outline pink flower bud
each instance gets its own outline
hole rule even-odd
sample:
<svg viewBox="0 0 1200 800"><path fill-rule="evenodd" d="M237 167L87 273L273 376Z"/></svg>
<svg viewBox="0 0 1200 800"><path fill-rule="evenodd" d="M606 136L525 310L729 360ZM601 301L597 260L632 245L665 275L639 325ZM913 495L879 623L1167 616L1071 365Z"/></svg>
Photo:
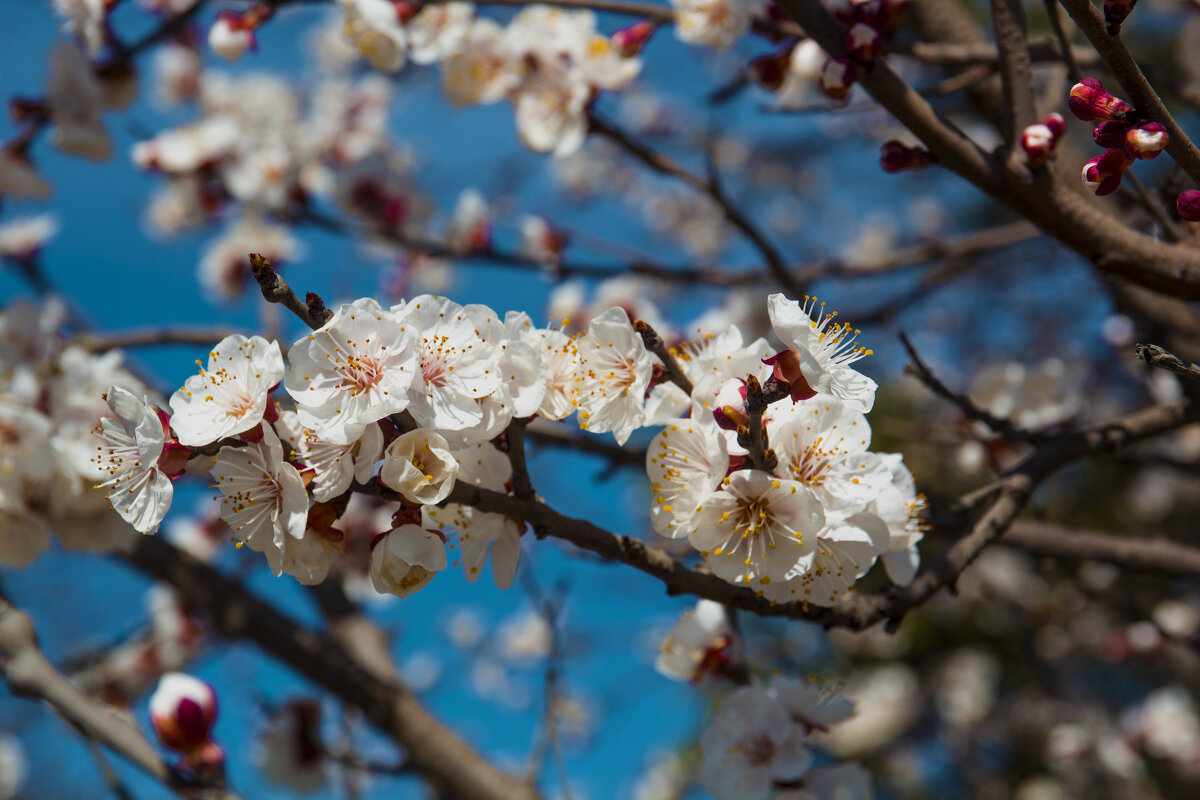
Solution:
<svg viewBox="0 0 1200 800"><path fill-rule="evenodd" d="M1022 133L1020 142L1029 163L1034 166L1044 164L1054 149L1057 139L1049 126L1040 123L1026 127Z"/></svg>
<svg viewBox="0 0 1200 800"><path fill-rule="evenodd" d="M224 10L219 13L218 18L209 31L208 38L209 47L222 58L231 61L236 61L249 49L253 49L256 45L252 20L229 10Z"/></svg>
<svg viewBox="0 0 1200 800"><path fill-rule="evenodd" d="M858 61L866 63L872 62L882 49L882 39L878 31L870 25L862 22L857 22L847 30L844 40L844 44L850 56Z"/></svg>
<svg viewBox="0 0 1200 800"><path fill-rule="evenodd" d="M649 39L657 29L657 25L653 22L648 20L641 20L612 34L611 40L614 46L622 56L628 58L639 54Z"/></svg>
<svg viewBox="0 0 1200 800"><path fill-rule="evenodd" d="M1111 120L1100 123L1093 129L1093 139L1098 146L1105 148L1120 147L1124 146L1127 130L1127 126L1122 122Z"/></svg>
<svg viewBox="0 0 1200 800"><path fill-rule="evenodd" d="M1186 190L1178 196L1176 205L1178 213L1182 219L1195 222L1200 220L1200 190Z"/></svg>
<svg viewBox="0 0 1200 800"><path fill-rule="evenodd" d="M822 69L820 77L820 90L828 97L835 100L843 100L848 95L858 76L858 69L854 62L844 57L828 59Z"/></svg>
<svg viewBox="0 0 1200 800"><path fill-rule="evenodd" d="M1126 151L1136 159L1152 159L1158 156L1167 145L1169 137L1163 125L1155 121L1149 121L1130 128L1125 135L1124 142Z"/></svg>
<svg viewBox="0 0 1200 800"><path fill-rule="evenodd" d="M892 173L920 168L933 162L932 154L928 150L918 147L910 147L897 140L890 140L882 145L881 149L880 162L882 168L885 172Z"/></svg>
<svg viewBox="0 0 1200 800"><path fill-rule="evenodd" d="M1062 115L1056 112L1048 115L1042 122L1051 132L1056 142L1066 131L1066 122Z"/></svg>
<svg viewBox="0 0 1200 800"><path fill-rule="evenodd" d="M737 430L738 426L749 425L749 416L745 406L747 391L745 380L733 378L722 384L714 399L713 406L713 415L719 427L728 430Z"/></svg>
<svg viewBox="0 0 1200 800"><path fill-rule="evenodd" d="M1078 118L1084 121L1096 121L1118 119L1133 111L1129 104L1105 91L1101 83L1096 78L1086 77L1071 88L1068 104L1070 111Z"/></svg>
<svg viewBox="0 0 1200 800"><path fill-rule="evenodd" d="M1113 193L1120 185L1123 172L1132 164L1133 160L1122 148L1111 148L1104 153L1088 160L1083 166L1082 175L1084 184L1098 196L1103 196Z"/></svg>
<svg viewBox="0 0 1200 800"><path fill-rule="evenodd" d="M163 675L150 701L150 716L155 732L163 745L184 755L186 764L194 769L219 766L223 760L222 749L211 740L211 731L217 715L217 700L215 692L209 684L182 673L171 672Z"/></svg>

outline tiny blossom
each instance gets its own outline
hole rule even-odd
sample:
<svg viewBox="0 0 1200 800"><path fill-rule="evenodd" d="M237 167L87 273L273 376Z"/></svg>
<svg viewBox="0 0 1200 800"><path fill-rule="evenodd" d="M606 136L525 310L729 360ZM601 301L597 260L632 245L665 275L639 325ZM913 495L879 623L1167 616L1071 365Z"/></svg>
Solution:
<svg viewBox="0 0 1200 800"><path fill-rule="evenodd" d="M107 393L107 402L115 417L101 419L101 434L107 445L101 449L100 463L111 477L96 487L108 489L107 495L114 509L139 532L148 534L156 532L171 503L173 491L171 480L157 466L162 455L166 431L157 409L118 386L111 386Z"/></svg>
<svg viewBox="0 0 1200 800"><path fill-rule="evenodd" d="M106 160L111 153L111 142L99 117L104 105L103 87L85 57L76 47L60 42L51 52L51 63L46 96L49 114L53 127L51 142L60 150L98 160Z"/></svg>
<svg viewBox="0 0 1200 800"><path fill-rule="evenodd" d="M283 460L282 445L270 426L264 426L262 440L243 447L223 446L214 460L211 472L221 496L221 517L245 542L251 549L265 554L272 571L277 577L282 573L289 550L296 541L305 537L308 508L308 496L302 479L295 467Z"/></svg>
<svg viewBox="0 0 1200 800"><path fill-rule="evenodd" d="M249 49L253 49L256 43L253 26L247 22L244 16L224 10L209 30L207 39L209 47L218 55L229 61L236 61Z"/></svg>
<svg viewBox="0 0 1200 800"><path fill-rule="evenodd" d="M926 526L920 516L926 505L923 496L918 494L911 474L898 454L886 454L881 456L892 472L891 484L883 490L869 508L871 512L881 518L888 527L890 536L887 551L881 557L889 577L896 585L905 586L910 583L919 564L919 553L917 545L923 537Z"/></svg>
<svg viewBox="0 0 1200 800"><path fill-rule="evenodd" d="M388 0L338 0L344 14L343 34L374 67L385 72L397 72L406 62L407 38L396 6Z"/></svg>
<svg viewBox="0 0 1200 800"><path fill-rule="evenodd" d="M768 297L768 311L772 326L777 336L796 355L799 368L792 375L783 360L776 363L776 376L791 383L793 400L810 392L833 395L852 409L865 413L872 408L877 387L874 381L849 366L873 351L857 344L858 331L847 324L835 322L836 312L826 312L824 303L808 296L804 306L778 293Z"/></svg>
<svg viewBox="0 0 1200 800"><path fill-rule="evenodd" d="M584 111L592 90L581 71L551 62L540 62L537 66L514 91L514 101L517 128L522 141L529 148L538 152L551 152L557 156L566 156L578 150L586 137L588 124Z"/></svg>
<svg viewBox="0 0 1200 800"><path fill-rule="evenodd" d="M460 50L474 17L474 4L467 2L449 2L423 5L407 26L409 56L414 63L423 65L439 62Z"/></svg>
<svg viewBox="0 0 1200 800"><path fill-rule="evenodd" d="M183 445L202 446L249 430L259 424L267 408L268 392L284 375L283 359L278 343L256 336L231 335L222 340L209 354L208 368L191 377L172 396L169 403L173 413L171 424Z"/></svg>
<svg viewBox="0 0 1200 800"><path fill-rule="evenodd" d="M581 362L577 380L580 427L597 433L612 431L618 444L623 444L634 430L641 426L644 420L644 399L655 361L634 329L624 309L613 307L592 320L586 333L577 342Z"/></svg>
<svg viewBox="0 0 1200 800"><path fill-rule="evenodd" d="M693 682L698 681L711 666L713 655L722 652L732 641L733 630L723 605L701 598L694 608L684 613L664 640L655 662L655 669L666 677Z"/></svg>
<svg viewBox="0 0 1200 800"><path fill-rule="evenodd" d="M477 190L469 189L460 194L446 234L446 244L451 250L461 253L468 253L484 251L488 249L491 239L491 210L485 198Z"/></svg>
<svg viewBox="0 0 1200 800"><path fill-rule="evenodd" d="M446 544L443 536L435 531L427 530L416 524L405 524L388 531L372 544L371 559L371 581L377 592L403 598L418 591L429 583L436 573L447 568Z"/></svg>
<svg viewBox="0 0 1200 800"><path fill-rule="evenodd" d="M567 242L566 235L555 229L544 218L532 215L522 216L519 226L522 244L521 250L524 255L544 266L551 269L559 263Z"/></svg>
<svg viewBox="0 0 1200 800"><path fill-rule="evenodd" d="M498 336L502 336L503 328L493 310L481 305L462 306L446 298L433 295L421 295L409 301L399 313L402 323L417 332L418 368L409 394L411 401L409 409L418 425L442 431L460 431L477 425L484 418L478 400L496 392L504 381L498 362L500 354Z"/></svg>
<svg viewBox="0 0 1200 800"><path fill-rule="evenodd" d="M492 103L504 98L521 80L519 55L515 52L500 26L492 20L477 18L472 22L459 51L442 62L444 91L452 103L461 106Z"/></svg>
<svg viewBox="0 0 1200 800"><path fill-rule="evenodd" d="M818 545L817 535L825 525L825 515L819 500L807 487L796 481L779 479L761 470L739 470L726 477L718 490L709 495L696 509L688 541L705 556L713 573L729 582L766 585L808 568L812 563Z"/></svg>
<svg viewBox="0 0 1200 800"><path fill-rule="evenodd" d="M37 216L11 220L0 226L0 256L21 260L30 258L38 252L42 246L56 234L59 228L57 218L51 214L42 214Z"/></svg>
<svg viewBox="0 0 1200 800"><path fill-rule="evenodd" d="M207 164L214 163L231 151L237 143L241 133L237 124L233 119L225 116L213 116L191 125L165 131L150 139L137 143L132 150L132 159L139 167L158 170L170 174L184 174L193 172Z"/></svg>
<svg viewBox="0 0 1200 800"><path fill-rule="evenodd" d="M200 56L193 47L178 43L166 43L157 49L154 56L153 72L154 76L154 96L157 102L164 107L171 108L196 97L200 89L200 77L203 64Z"/></svg>
<svg viewBox="0 0 1200 800"><path fill-rule="evenodd" d="M353 482L366 483L373 477L375 466L382 454L384 438L380 426L375 423L367 425L359 439L349 444L339 444L321 440L313 431L304 427L295 412L285 411L279 413L277 427L282 438L291 443L294 449L289 460L296 460L314 472L312 487L313 500L326 502L345 493Z"/></svg>
<svg viewBox="0 0 1200 800"><path fill-rule="evenodd" d="M859 62L869 63L880 53L882 46L882 38L877 29L863 22L855 22L846 32L844 42L847 52Z"/></svg>
<svg viewBox="0 0 1200 800"><path fill-rule="evenodd" d="M422 429L417 429L401 435L391 442L384 454L384 462L380 472L380 479L383 484L399 492L410 502L421 504L436 504L445 499L453 488L460 466L450 451L445 439L437 433Z"/></svg>
<svg viewBox="0 0 1200 800"><path fill-rule="evenodd" d="M885 172L894 173L907 170L918 169L931 163L933 159L931 152L921 147L911 147L897 140L890 140L882 145L881 149L880 162L882 168Z"/></svg>
<svg viewBox="0 0 1200 800"><path fill-rule="evenodd" d="M812 763L812 753L805 744L806 732L803 727L793 724L788 712L773 693L754 685L739 688L729 695L701 739L700 782L718 800L764 800L771 795L776 782L789 782L801 778Z"/></svg>
<svg viewBox="0 0 1200 800"><path fill-rule="evenodd" d="M642 64L640 59L633 57L653 29L652 25L645 34L634 33L624 37L619 37L620 30L610 38L599 34L594 34L588 38L584 51L578 62L579 68L589 84L595 88L613 91L621 89L631 83L639 74ZM623 47L618 41L625 42Z"/></svg>
<svg viewBox="0 0 1200 800"><path fill-rule="evenodd" d="M266 223L259 214L247 212L240 216L216 239L209 243L198 265L199 282L212 297L230 300L239 297L251 276L248 253L257 251L277 267L298 257L303 253L303 248L286 227Z"/></svg>
<svg viewBox="0 0 1200 800"><path fill-rule="evenodd" d="M673 539L686 537L696 528L695 511L720 487L730 464L725 443L712 424L699 418L668 424L647 449L646 467L653 496L650 514L653 526L659 534Z"/></svg>
<svg viewBox="0 0 1200 800"><path fill-rule="evenodd" d="M423 513L436 524L459 531L457 546L467 579L472 582L477 580L490 553L492 560L494 581L499 588L507 588L515 577L520 555L520 538L526 526L523 522L499 514L484 512L467 505L450 504L445 507L423 506ZM504 493L511 476L512 468L508 458L489 443L483 443L452 453L460 466L457 482Z"/></svg>
<svg viewBox="0 0 1200 800"><path fill-rule="evenodd" d="M821 70L819 84L822 93L834 100L844 100L849 94L858 77L858 67L853 61L844 57L835 57L827 60Z"/></svg>
<svg viewBox="0 0 1200 800"><path fill-rule="evenodd" d="M295 400L300 422L323 439L340 444L350 444L359 438L369 424L409 407L409 391L419 371L417 339L411 327L404 324L395 313L381 309L376 300L364 298L349 304L344 304L322 328L299 340L290 349L286 388Z"/></svg>
<svg viewBox="0 0 1200 800"><path fill-rule="evenodd" d="M311 794L321 790L325 783L328 764L327 752L320 738L321 706L317 701L305 698L288 701L271 720L270 728L256 743L254 757L265 778L272 783L286 787L298 794Z"/></svg>
<svg viewBox="0 0 1200 800"><path fill-rule="evenodd" d="M746 0L671 0L676 12L676 37L685 42L708 45L720 50L727 49L748 30L751 22L751 4Z"/></svg>
<svg viewBox="0 0 1200 800"><path fill-rule="evenodd" d="M187 764L194 768L206 765L219 765L223 760L222 750L211 738L211 731L217 715L217 699L214 689L208 684L184 673L170 672L163 675L149 701L149 714L156 734L163 745L184 755Z"/></svg>
<svg viewBox="0 0 1200 800"><path fill-rule="evenodd" d="M1168 146L1168 135L1163 125L1155 121L1148 121L1129 128L1125 137L1125 147L1127 152L1134 157L1140 159L1152 159L1156 157Z"/></svg>
<svg viewBox="0 0 1200 800"><path fill-rule="evenodd" d="M1030 164L1035 165L1043 164L1048 159L1056 144L1057 140L1050 127L1040 122L1026 127L1022 132L1020 142Z"/></svg>

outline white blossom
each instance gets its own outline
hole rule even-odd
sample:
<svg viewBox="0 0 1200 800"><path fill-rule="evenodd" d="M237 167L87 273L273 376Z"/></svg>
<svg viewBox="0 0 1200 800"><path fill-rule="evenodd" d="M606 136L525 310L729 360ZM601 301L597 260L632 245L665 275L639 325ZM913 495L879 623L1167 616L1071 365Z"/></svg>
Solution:
<svg viewBox="0 0 1200 800"><path fill-rule="evenodd" d="M749 27L751 20L751 6L747 0L671 0L676 12L676 36L682 41L697 44L705 44L721 50L728 49Z"/></svg>
<svg viewBox="0 0 1200 800"><path fill-rule="evenodd" d="M387 0L338 0L344 14L343 34L374 67L385 72L397 72L406 62L407 38L395 5Z"/></svg>
<svg viewBox="0 0 1200 800"><path fill-rule="evenodd" d="M583 72L552 62L540 62L514 91L515 116L518 132L523 143L536 152L551 152L557 156L567 156L578 150L586 137L588 124L584 111L591 94L591 89Z"/></svg>
<svg viewBox="0 0 1200 800"><path fill-rule="evenodd" d="M354 482L365 483L370 481L383 450L383 432L377 423L368 424L359 439L349 444L340 444L322 440L311 430L304 427L295 412L281 411L277 425L280 434L294 449L289 460L297 460L313 470L312 492L314 501L325 502L344 494Z"/></svg>
<svg viewBox="0 0 1200 800"><path fill-rule="evenodd" d="M231 335L222 340L209 354L208 368L186 380L184 386L173 394L169 403L172 410L171 425L183 445L202 446L250 430L261 422L268 402L268 392L284 375L283 359L278 343L256 336Z"/></svg>
<svg viewBox="0 0 1200 800"><path fill-rule="evenodd" d="M300 422L323 439L334 443L349 444L357 440L369 424L409 407L409 391L419 371L417 338L414 331L393 313L382 309L374 299L364 298L349 304L344 304L322 328L299 340L290 349L286 388L295 400Z"/></svg>
<svg viewBox="0 0 1200 800"><path fill-rule="evenodd" d="M305 536L308 507L308 497L302 478L294 466L284 461L281 443L272 429L264 425L261 441L241 447L223 446L214 461L211 473L221 494L221 517L251 549L265 554L272 571L277 577L282 573L290 550Z"/></svg>
<svg viewBox="0 0 1200 800"><path fill-rule="evenodd" d="M469 2L448 2L426 5L408 22L407 29L410 57L415 64L430 64L441 61L458 52L462 47L474 17L474 4Z"/></svg>
<svg viewBox="0 0 1200 800"><path fill-rule="evenodd" d="M438 533L414 524L405 524L384 533L380 539L373 544L371 556L371 580L376 591L382 594L391 594L402 598L414 593L429 583L436 573L447 568L446 546L444 538Z"/></svg>
<svg viewBox="0 0 1200 800"><path fill-rule="evenodd" d="M453 488L460 465L450 451L446 439L437 433L423 429L417 429L403 434L392 441L384 453L384 462L380 472L380 480L387 486L399 492L410 502L420 504L435 504L445 499Z"/></svg>
<svg viewBox="0 0 1200 800"><path fill-rule="evenodd" d="M699 678L704 658L713 649L719 649L728 644L733 633L724 606L713 601L700 599L694 608L684 613L664 640L655 662L655 669L666 677L693 682Z"/></svg>
<svg viewBox="0 0 1200 800"><path fill-rule="evenodd" d="M612 431L618 444L624 444L630 434L644 423L644 395L652 373L654 361L623 309L614 307L592 320L586 333L577 341L580 363L577 380L577 403L579 410L580 427L598 433Z"/></svg>
<svg viewBox="0 0 1200 800"><path fill-rule="evenodd" d="M772 792L774 783L792 781L803 776L811 764L812 754L805 743L806 731L793 723L789 714L774 694L759 686L744 686L731 693L701 739L700 781L716 800L765 800Z"/></svg>
<svg viewBox="0 0 1200 800"><path fill-rule="evenodd" d="M154 534L170 506L173 495L173 483L157 466L162 453L166 431L156 409L147 402L117 386L111 386L107 393L107 402L115 417L101 419L101 435L107 445L101 449L100 464L111 476L96 488L107 488L107 497L118 514L141 533Z"/></svg>
<svg viewBox="0 0 1200 800"><path fill-rule="evenodd" d="M650 513L653 526L659 534L672 538L687 537L695 528L695 511L720 487L729 467L729 460L724 441L711 421L692 419L670 424L654 439L647 450L646 467L653 496Z"/></svg>
<svg viewBox="0 0 1200 800"><path fill-rule="evenodd" d="M472 22L459 50L442 62L444 91L451 102L461 106L492 103L504 98L521 80L519 55L511 45L501 27L492 20L476 18Z"/></svg>
<svg viewBox="0 0 1200 800"><path fill-rule="evenodd" d="M917 545L923 537L925 526L921 518L921 513L926 505L924 497L917 493L912 475L904 464L900 454L885 454L880 456L893 475L890 484L884 487L869 509L884 521L890 532L888 551L881 556L889 577L898 585L904 586L911 582L919 563L919 553Z"/></svg>

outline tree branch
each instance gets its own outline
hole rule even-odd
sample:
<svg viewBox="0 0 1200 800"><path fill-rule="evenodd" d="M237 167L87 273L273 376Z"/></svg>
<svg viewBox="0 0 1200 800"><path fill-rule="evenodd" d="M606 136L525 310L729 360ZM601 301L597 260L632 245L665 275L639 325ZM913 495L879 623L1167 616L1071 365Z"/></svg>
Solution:
<svg viewBox="0 0 1200 800"><path fill-rule="evenodd" d="M1028 521L1022 521L1014 524L1000 539L1001 544L1018 548L1036 555L1075 561L1094 561L1118 565L1124 570L1138 571L1190 577L1200 577L1200 549L1176 543L1166 539L1135 536L1126 537L1098 532L1076 530L1057 524Z"/></svg>

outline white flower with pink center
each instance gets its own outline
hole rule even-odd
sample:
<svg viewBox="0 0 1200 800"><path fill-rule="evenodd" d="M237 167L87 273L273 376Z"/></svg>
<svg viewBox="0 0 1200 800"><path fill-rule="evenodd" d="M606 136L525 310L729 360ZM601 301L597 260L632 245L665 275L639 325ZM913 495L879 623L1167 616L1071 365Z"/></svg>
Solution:
<svg viewBox="0 0 1200 800"><path fill-rule="evenodd" d="M820 502L810 490L799 482L779 479L760 470L739 470L725 478L720 489L710 495L696 508L689 542L707 558L713 573L730 582L752 584L757 588L785 578L810 566L816 553L818 534L825 525L825 515Z"/></svg>
<svg viewBox="0 0 1200 800"><path fill-rule="evenodd" d="M502 384L500 339L492 331L504 332L494 311L482 305L462 306L446 298L432 295L422 295L408 301L400 315L404 322L416 331L419 354L419 371L410 391L411 404L409 410L419 426L442 431L458 431L473 427L482 421L483 413L477 401L496 392Z"/></svg>
<svg viewBox="0 0 1200 800"><path fill-rule="evenodd" d="M534 327L526 313L509 311L505 319L505 326L510 340L527 344L536 352L541 363L540 372L544 386L542 399L536 410L537 415L550 420L560 420L570 415L574 410L574 401L577 375L580 363L578 349L574 339L558 329L541 329Z"/></svg>
<svg viewBox="0 0 1200 800"><path fill-rule="evenodd" d="M624 444L632 432L643 425L645 394L656 360L646 349L641 337L634 329L625 310L614 306L592 320L586 333L576 341L581 362L577 378L577 403L579 410L580 427L597 433L612 431L618 444Z"/></svg>
<svg viewBox="0 0 1200 800"><path fill-rule="evenodd" d="M99 433L106 443L100 450L99 464L111 476L96 488L107 488L107 497L118 514L140 532L154 534L170 506L173 496L173 483L157 466L163 451L166 431L156 409L146 401L117 386L111 386L107 393L107 402L116 418L106 417L101 420Z"/></svg>
<svg viewBox="0 0 1200 800"><path fill-rule="evenodd" d="M365 483L371 480L383 449L383 434L379 425L374 423L368 425L359 439L348 445L334 443L323 440L301 424L296 412L282 411L276 425L283 439L292 445L289 460L298 461L315 472L312 487L314 500L322 503L344 494L354 482Z"/></svg>
<svg viewBox="0 0 1200 800"><path fill-rule="evenodd" d="M268 400L268 392L284 375L283 359L278 344L258 336L231 335L220 342L209 354L208 367L186 381L183 387L175 392L168 403L172 410L171 425L181 443L190 446L203 446L227 437L250 430L261 422Z"/></svg>
<svg viewBox="0 0 1200 800"><path fill-rule="evenodd" d="M418 343L415 330L395 313L382 309L374 299L364 298L343 306L323 327L295 343L290 350L286 386L296 403L300 423L325 441L348 445L358 440L370 424L409 407L409 391L419 374Z"/></svg>
<svg viewBox="0 0 1200 800"><path fill-rule="evenodd" d="M241 447L223 446L214 460L211 474L221 495L220 516L252 550L264 553L274 575L281 575L288 557L288 550L305 537L309 498L302 478L294 466L284 460L280 440L269 426L264 426L261 441Z"/></svg>
<svg viewBox="0 0 1200 800"><path fill-rule="evenodd" d="M752 685L740 688L731 693L701 739L700 782L718 800L764 800L773 794L776 782L791 782L800 778L809 770L813 755L806 745L806 730L792 723L788 712L775 693L763 687Z"/></svg>

